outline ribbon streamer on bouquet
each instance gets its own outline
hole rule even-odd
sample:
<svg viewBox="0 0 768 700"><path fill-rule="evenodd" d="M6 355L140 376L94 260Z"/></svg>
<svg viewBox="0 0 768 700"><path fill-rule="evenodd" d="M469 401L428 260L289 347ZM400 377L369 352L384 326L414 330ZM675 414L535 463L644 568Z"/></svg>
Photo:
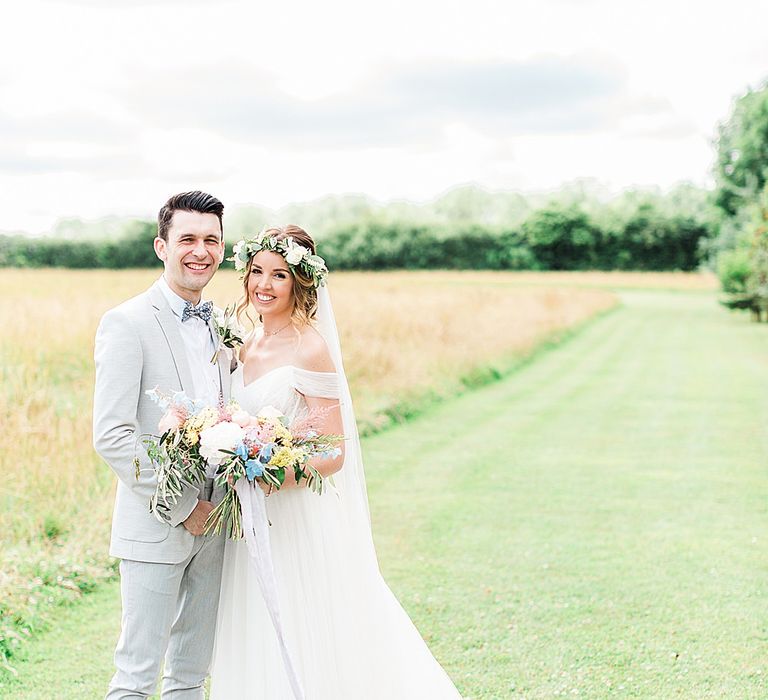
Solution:
<svg viewBox="0 0 768 700"><path fill-rule="evenodd" d="M284 665L295 700L304 700L305 695L284 637L284 633L280 617L277 587L272 558L264 492L248 483L246 479L241 479L236 482L234 487L241 504L243 530L250 558L277 636Z"/></svg>

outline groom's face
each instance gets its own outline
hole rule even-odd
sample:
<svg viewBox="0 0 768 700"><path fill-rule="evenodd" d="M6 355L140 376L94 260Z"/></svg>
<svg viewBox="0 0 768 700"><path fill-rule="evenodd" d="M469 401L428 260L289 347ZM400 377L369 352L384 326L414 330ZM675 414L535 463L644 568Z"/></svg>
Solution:
<svg viewBox="0 0 768 700"><path fill-rule="evenodd" d="M156 254L164 262L165 270L164 276L171 289L182 298L195 303L199 301L202 289L206 286L218 268L224 256L224 244L218 217L214 214L176 210L168 231L167 241L159 237L154 242Z"/></svg>

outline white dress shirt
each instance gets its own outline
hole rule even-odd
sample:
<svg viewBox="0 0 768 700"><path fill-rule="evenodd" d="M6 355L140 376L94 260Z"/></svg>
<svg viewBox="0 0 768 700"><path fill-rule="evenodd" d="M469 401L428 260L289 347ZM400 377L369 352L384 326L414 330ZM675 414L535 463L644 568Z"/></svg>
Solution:
<svg viewBox="0 0 768 700"><path fill-rule="evenodd" d="M176 318L182 339L185 347L187 359L194 383L194 394L190 398L203 400L206 404L215 407L219 404L221 392L221 385L218 366L211 361L216 349L209 324L196 316L191 317L186 321L181 320L186 301L171 290L164 277L160 277L159 284L160 288L168 302Z"/></svg>

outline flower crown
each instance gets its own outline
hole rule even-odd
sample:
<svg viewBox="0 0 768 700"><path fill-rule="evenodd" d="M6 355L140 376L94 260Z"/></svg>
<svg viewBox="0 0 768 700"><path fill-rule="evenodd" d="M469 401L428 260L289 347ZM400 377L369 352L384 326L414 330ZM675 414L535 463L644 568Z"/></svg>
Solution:
<svg viewBox="0 0 768 700"><path fill-rule="evenodd" d="M259 252L265 250L280 254L285 260L291 269L297 268L307 277L312 279L314 287L324 286L329 271L323 258L317 255L312 254L309 249L299 244L291 236L281 239L274 235L268 235L266 228L253 238L238 241L233 247L233 256L227 259L234 262L235 268L243 278L249 260Z"/></svg>

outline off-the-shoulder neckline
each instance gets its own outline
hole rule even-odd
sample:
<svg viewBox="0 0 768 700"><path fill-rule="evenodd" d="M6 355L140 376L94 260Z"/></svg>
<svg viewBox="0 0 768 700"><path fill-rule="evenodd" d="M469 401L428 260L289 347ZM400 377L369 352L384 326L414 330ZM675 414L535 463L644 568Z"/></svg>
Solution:
<svg viewBox="0 0 768 700"><path fill-rule="evenodd" d="M287 364L278 366L266 371L265 373L246 383L244 378L243 363L238 361L238 368L241 372L243 388L249 387L257 383L266 377L280 370L288 368L301 372L317 375L322 375L327 377L336 376L338 372L321 372L298 367L292 364Z"/></svg>

